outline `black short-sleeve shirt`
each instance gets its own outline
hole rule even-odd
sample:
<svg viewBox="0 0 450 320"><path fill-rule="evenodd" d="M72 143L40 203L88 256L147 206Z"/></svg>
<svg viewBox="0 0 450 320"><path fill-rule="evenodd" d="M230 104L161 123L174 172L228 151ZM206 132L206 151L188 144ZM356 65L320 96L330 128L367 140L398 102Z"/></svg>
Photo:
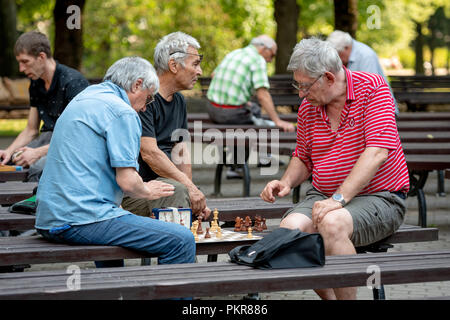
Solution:
<svg viewBox="0 0 450 320"><path fill-rule="evenodd" d="M168 102L158 93L155 97L155 101L148 106L145 112L138 112L142 123L142 136L156 138L158 147L171 159L171 154L173 146L181 140L176 138L176 141L172 141L172 133L178 129L187 129L187 118L186 103L182 94L178 93L174 93L172 101ZM158 176L139 155L139 173L144 181L149 181L157 178Z"/></svg>
<svg viewBox="0 0 450 320"><path fill-rule="evenodd" d="M30 105L37 108L40 119L45 123L40 131L53 131L55 125L58 118L64 110L67 105L76 95L87 87L89 83L83 75L78 71L74 69L58 63L56 63L56 67L49 90L45 90L45 82L41 79L31 80L29 89L30 101Z"/></svg>

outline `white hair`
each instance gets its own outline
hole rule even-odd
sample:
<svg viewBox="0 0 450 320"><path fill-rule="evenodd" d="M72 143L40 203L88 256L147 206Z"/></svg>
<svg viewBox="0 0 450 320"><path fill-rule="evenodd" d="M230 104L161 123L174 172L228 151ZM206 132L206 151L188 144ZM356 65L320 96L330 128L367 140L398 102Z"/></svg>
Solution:
<svg viewBox="0 0 450 320"><path fill-rule="evenodd" d="M287 70L294 71L298 70L303 73L312 78L318 77L326 72L331 72L336 75L342 68L342 62L336 50L329 42L318 39L318 38L313 37L311 38L301 40L295 47L291 56Z"/></svg>
<svg viewBox="0 0 450 320"><path fill-rule="evenodd" d="M130 92L134 83L139 79L141 79L143 83L142 85L143 89L149 89L153 88L156 93L159 89L159 81L154 68L148 60L136 56L134 57L126 57L118 60L108 69L104 77L103 81L109 80L123 89L128 92Z"/></svg>
<svg viewBox="0 0 450 320"><path fill-rule="evenodd" d="M161 74L169 70L168 63L170 59L174 59L178 63L179 63L184 67L184 62L187 56L186 53L189 46L197 49L201 48L199 42L193 37L189 35L179 31L168 34L160 40L155 48L154 55L154 64L158 74Z"/></svg>
<svg viewBox="0 0 450 320"><path fill-rule="evenodd" d="M263 46L269 49L270 49L275 46L276 46L276 42L273 39L266 35L260 35L260 36L253 38L250 43L251 44L255 46Z"/></svg>
<svg viewBox="0 0 450 320"><path fill-rule="evenodd" d="M349 33L338 30L336 30L329 35L327 39L334 47L338 52L342 51L347 47L351 45L353 40L350 34Z"/></svg>

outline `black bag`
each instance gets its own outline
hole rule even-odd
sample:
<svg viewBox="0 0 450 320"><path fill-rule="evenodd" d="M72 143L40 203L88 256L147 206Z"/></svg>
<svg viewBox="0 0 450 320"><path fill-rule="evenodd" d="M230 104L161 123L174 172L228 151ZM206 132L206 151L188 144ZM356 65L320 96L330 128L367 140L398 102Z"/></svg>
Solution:
<svg viewBox="0 0 450 320"><path fill-rule="evenodd" d="M261 269L270 269L289 268L312 267L323 266L325 263L325 253L323 240L320 234L316 233L311 234L295 230L284 228L279 228L252 245L247 245L239 246L231 250L228 254L233 262L239 264L246 265Z"/></svg>

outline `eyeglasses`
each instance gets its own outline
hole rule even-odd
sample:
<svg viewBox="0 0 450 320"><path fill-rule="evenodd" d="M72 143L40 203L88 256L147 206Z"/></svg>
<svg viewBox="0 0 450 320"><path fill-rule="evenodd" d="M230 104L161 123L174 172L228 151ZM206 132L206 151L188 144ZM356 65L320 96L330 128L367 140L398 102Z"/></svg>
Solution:
<svg viewBox="0 0 450 320"><path fill-rule="evenodd" d="M309 85L310 84L301 84L294 81L292 84L293 87L298 90L302 92L306 95L307 95L312 87L324 74L321 74L320 76Z"/></svg>
<svg viewBox="0 0 450 320"><path fill-rule="evenodd" d="M153 102L155 101L154 95L150 95L152 94L148 95L146 99L146 103L145 103L147 107Z"/></svg>
<svg viewBox="0 0 450 320"><path fill-rule="evenodd" d="M203 59L203 54L199 54L191 53L180 51L174 51L176 52L169 53L169 57L170 56L176 53L179 53L191 55L195 55L199 57L200 59L200 63Z"/></svg>

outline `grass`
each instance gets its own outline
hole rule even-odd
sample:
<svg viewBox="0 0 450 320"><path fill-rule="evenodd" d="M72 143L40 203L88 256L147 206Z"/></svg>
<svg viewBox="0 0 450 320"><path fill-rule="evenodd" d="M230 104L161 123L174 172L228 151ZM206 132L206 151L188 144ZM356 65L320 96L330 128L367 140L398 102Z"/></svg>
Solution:
<svg viewBox="0 0 450 320"><path fill-rule="evenodd" d="M6 136L10 137L12 136L16 136L25 128L27 123L27 119L0 119L0 136Z"/></svg>

